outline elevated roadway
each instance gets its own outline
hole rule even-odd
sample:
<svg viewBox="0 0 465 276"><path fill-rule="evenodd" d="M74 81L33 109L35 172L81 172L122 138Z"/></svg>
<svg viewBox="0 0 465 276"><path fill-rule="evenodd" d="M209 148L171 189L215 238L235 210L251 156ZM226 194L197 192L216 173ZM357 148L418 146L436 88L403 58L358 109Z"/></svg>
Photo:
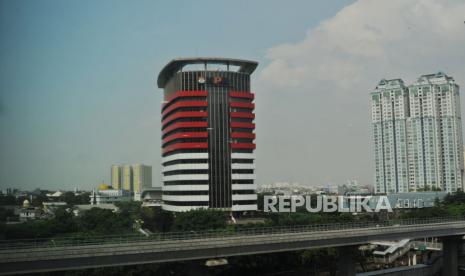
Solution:
<svg viewBox="0 0 465 276"><path fill-rule="evenodd" d="M443 237L445 244L444 248L449 250L444 255L451 256L452 264L445 262L444 266L451 266L456 268L457 246L453 247L465 233L465 218L435 218L433 219L420 219L404 220L380 223L354 223L244 229L232 231L216 231L169 233L147 237L141 236L109 236L83 240L77 239L33 240L24 240L4 241L0 242L0 275L90 268L97 267L144 264L247 255L330 247L338 247L345 248L369 243L378 240L418 239L428 237ZM355 275L353 260L348 259L342 261L346 275Z"/></svg>

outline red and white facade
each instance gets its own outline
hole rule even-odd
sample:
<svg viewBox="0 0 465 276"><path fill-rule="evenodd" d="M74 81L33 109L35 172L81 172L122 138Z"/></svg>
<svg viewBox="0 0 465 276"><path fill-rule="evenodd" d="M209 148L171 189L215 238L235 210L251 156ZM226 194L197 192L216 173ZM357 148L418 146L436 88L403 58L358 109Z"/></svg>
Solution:
<svg viewBox="0 0 465 276"><path fill-rule="evenodd" d="M230 211L252 211L257 209L257 200L255 178L255 132L254 95L250 90L250 75L257 66L257 62L229 59L207 58L175 59L161 71L158 80L158 86L164 89L164 103L162 107L162 141L163 209L173 211L185 211L198 208L212 208ZM201 64L204 70L187 70L186 65ZM225 70L208 70L213 65L224 65ZM239 70L229 70L233 66Z"/></svg>

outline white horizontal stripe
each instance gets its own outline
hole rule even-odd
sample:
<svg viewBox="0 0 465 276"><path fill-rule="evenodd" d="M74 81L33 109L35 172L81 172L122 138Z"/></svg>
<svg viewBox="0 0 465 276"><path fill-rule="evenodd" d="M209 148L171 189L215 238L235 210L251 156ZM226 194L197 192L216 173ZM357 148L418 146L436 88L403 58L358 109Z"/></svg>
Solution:
<svg viewBox="0 0 465 276"><path fill-rule="evenodd" d="M257 189L257 185L255 184L232 184L232 190L255 190Z"/></svg>
<svg viewBox="0 0 465 276"><path fill-rule="evenodd" d="M165 191L208 191L209 189L208 183L204 185L166 185L162 187L162 190Z"/></svg>
<svg viewBox="0 0 465 276"><path fill-rule="evenodd" d="M251 180L255 179L255 174L232 174L232 180Z"/></svg>
<svg viewBox="0 0 465 276"><path fill-rule="evenodd" d="M172 206L174 205L163 204L162 207L164 210L177 212L181 212L188 211L196 209L207 209L206 206Z"/></svg>
<svg viewBox="0 0 465 276"><path fill-rule="evenodd" d="M162 163L163 163L175 160L190 159L208 159L208 153L177 153L179 154L175 154L167 156L162 158Z"/></svg>
<svg viewBox="0 0 465 276"><path fill-rule="evenodd" d="M180 175L175 175L163 176L162 179L164 181L178 181L185 180L207 180L209 179L209 175L207 174L178 174Z"/></svg>
<svg viewBox="0 0 465 276"><path fill-rule="evenodd" d="M254 153L231 153L231 158L234 159L256 159L256 157Z"/></svg>
<svg viewBox="0 0 465 276"><path fill-rule="evenodd" d="M164 166L162 170L164 172L178 170L205 170L209 168L209 163L199 164L195 163L197 164L179 164L167 166Z"/></svg>
<svg viewBox="0 0 465 276"><path fill-rule="evenodd" d="M180 201L184 202L195 201L204 201L208 202L209 200L209 196L207 195L162 195L162 200L165 201Z"/></svg>
<svg viewBox="0 0 465 276"><path fill-rule="evenodd" d="M256 211L258 208L256 204L251 204L253 205L233 205L232 207L232 211Z"/></svg>
<svg viewBox="0 0 465 276"><path fill-rule="evenodd" d="M253 164L245 163L232 163L232 169L255 169L255 164L251 163Z"/></svg>
<svg viewBox="0 0 465 276"><path fill-rule="evenodd" d="M255 194L233 194L232 196L232 200L257 200L257 195Z"/></svg>

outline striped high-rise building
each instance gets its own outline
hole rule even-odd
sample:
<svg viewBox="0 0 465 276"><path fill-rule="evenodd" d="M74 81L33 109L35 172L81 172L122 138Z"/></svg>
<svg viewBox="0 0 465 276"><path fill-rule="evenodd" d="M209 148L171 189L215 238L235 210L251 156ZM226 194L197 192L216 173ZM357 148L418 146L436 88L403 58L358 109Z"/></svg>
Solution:
<svg viewBox="0 0 465 276"><path fill-rule="evenodd" d="M250 76L257 66L256 62L243 60L220 58L182 58L173 60L164 67L158 77L158 87L164 89L164 103L162 107L162 121L163 209L173 211L184 211L199 208L212 208L230 211L249 211L257 209L257 200L255 179L254 150L255 149L254 96L250 89Z"/></svg>
<svg viewBox="0 0 465 276"><path fill-rule="evenodd" d="M382 80L371 95L375 164L375 192L380 193L390 193L415 191L438 190L453 192L463 189L463 180L464 164L459 88L453 78L441 72L435 74L423 75L414 83L406 88L401 79L389 80Z"/></svg>

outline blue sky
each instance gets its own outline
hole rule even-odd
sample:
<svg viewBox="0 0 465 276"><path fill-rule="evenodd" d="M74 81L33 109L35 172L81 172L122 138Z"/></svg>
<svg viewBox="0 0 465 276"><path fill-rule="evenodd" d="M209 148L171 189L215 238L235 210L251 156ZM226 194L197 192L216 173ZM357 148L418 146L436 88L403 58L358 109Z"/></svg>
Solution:
<svg viewBox="0 0 465 276"><path fill-rule="evenodd" d="M155 77L165 63L177 56L222 56L253 59L261 62L256 77L270 61L267 57L268 50L278 44L298 42L306 32L332 16L352 1L336 1L76 1L0 1L0 173L0 188L13 187L32 189L38 187L52 189L90 188L102 181L109 181L110 165L114 163L131 163L140 162L154 165L154 185L159 184L160 140L159 119L161 92L155 85ZM283 180L306 180L305 175L268 175L275 165L265 160L260 166L264 182ZM273 134L259 128L256 133L265 137Z"/></svg>
<svg viewBox="0 0 465 276"><path fill-rule="evenodd" d="M422 0L244 1L0 1L0 189L11 187L30 189L38 187L46 189L89 189L110 178L110 165L117 163L145 163L153 166L153 185L160 185L160 111L162 91L155 86L156 75L171 58L187 56L220 56L257 60L260 64L252 79L252 90L256 93L257 181L258 185L278 181L296 182L313 185L339 184L354 178L361 184L373 184L373 163L369 95L381 78L402 78L408 85L421 75L442 71L454 77L463 90L465 83L464 51L465 39L465 2L461 0ZM463 110L465 99L462 95L461 104Z"/></svg>

